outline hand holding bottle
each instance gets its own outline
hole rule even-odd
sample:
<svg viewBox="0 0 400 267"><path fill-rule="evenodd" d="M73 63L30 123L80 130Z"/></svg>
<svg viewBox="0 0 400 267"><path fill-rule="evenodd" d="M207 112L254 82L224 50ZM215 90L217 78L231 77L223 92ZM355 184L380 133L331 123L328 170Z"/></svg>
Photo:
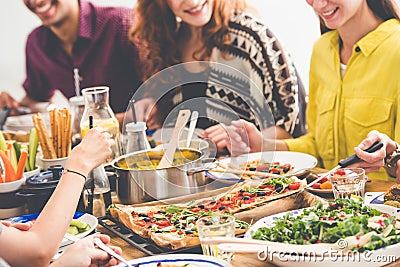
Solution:
<svg viewBox="0 0 400 267"><path fill-rule="evenodd" d="M70 157L67 162L65 168L69 170L69 166L73 166L73 170L81 173L87 176L90 171L105 162L108 157L113 153L111 147L116 143L111 137L109 133L103 131L102 127L98 127L88 131L85 137L80 144L71 151Z"/></svg>

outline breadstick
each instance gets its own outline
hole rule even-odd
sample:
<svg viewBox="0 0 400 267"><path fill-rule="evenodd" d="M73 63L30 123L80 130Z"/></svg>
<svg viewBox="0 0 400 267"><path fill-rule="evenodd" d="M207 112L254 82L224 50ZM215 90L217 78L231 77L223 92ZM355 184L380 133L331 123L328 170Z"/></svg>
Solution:
<svg viewBox="0 0 400 267"><path fill-rule="evenodd" d="M55 146L56 142L56 137L54 133L54 129L55 125L54 125L56 121L55 122L54 115L55 109L53 109L49 111L50 125L51 134L51 138L53 146Z"/></svg>
<svg viewBox="0 0 400 267"><path fill-rule="evenodd" d="M61 158L61 151L62 133L62 115L60 111L57 111L58 122L57 133L57 147L55 148L57 152L57 157Z"/></svg>
<svg viewBox="0 0 400 267"><path fill-rule="evenodd" d="M69 156L71 150L72 140L72 115L69 111L68 113L67 128L68 128L67 137L67 149L66 156Z"/></svg>
<svg viewBox="0 0 400 267"><path fill-rule="evenodd" d="M62 153L61 157L66 157L67 151L67 140L68 128L67 123L68 117L67 113L68 111L65 107L62 111L63 119L62 138L62 143L61 141L62 149Z"/></svg>
<svg viewBox="0 0 400 267"><path fill-rule="evenodd" d="M49 158L48 150L44 148L44 139L37 120L37 115L35 114L31 116L34 124L34 128L36 129L39 141L43 155L44 158L47 159Z"/></svg>
<svg viewBox="0 0 400 267"><path fill-rule="evenodd" d="M48 134L47 128L43 119L40 114L38 112L37 119L39 127L43 134L45 146L49 151L50 157L50 159L52 159L56 158L56 154L53 146L51 142L50 143L50 138Z"/></svg>
<svg viewBox="0 0 400 267"><path fill-rule="evenodd" d="M42 148L42 152L45 159L51 159L52 157L50 151L47 146L45 137L42 127L41 129L40 119L38 115L34 115L33 118L34 122L34 126L37 132L41 148Z"/></svg>

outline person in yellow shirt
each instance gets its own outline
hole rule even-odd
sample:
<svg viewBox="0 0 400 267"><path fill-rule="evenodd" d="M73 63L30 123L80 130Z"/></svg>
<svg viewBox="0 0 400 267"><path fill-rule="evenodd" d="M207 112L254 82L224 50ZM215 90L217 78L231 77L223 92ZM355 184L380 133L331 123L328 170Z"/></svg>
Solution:
<svg viewBox="0 0 400 267"><path fill-rule="evenodd" d="M321 30L323 34L314 46L311 60L309 98L307 114L308 133L300 138L283 140L261 139L260 133L253 127L243 122L236 122L232 124L237 133L242 133L241 138L232 131L230 137L235 144L233 153L266 150L286 150L302 152L314 155L319 159L320 167L330 169L336 166L340 160L354 153L354 149L367 135L370 131L375 129L395 140L400 140L400 124L396 122L396 118L400 117L399 103L400 99L400 24L398 7L395 0L388 1L382 0L359 0L355 1L341 0L330 1L312 0L306 0L318 15L321 22ZM385 171L381 170L372 174L370 178L389 179ZM250 142L242 142L245 131Z"/></svg>

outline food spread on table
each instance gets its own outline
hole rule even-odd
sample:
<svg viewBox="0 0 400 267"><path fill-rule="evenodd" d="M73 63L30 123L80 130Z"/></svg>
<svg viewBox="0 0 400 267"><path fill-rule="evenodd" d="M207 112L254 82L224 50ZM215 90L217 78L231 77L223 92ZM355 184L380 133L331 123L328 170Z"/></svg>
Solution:
<svg viewBox="0 0 400 267"><path fill-rule="evenodd" d="M142 237L149 238L157 244L161 246L169 246L174 249L200 244L195 223L200 217L212 215L218 213L231 214L257 207L269 201L298 192L306 185L296 177L278 177L264 180L254 184L254 181L249 181L242 183L233 190L222 196L216 197L211 197L193 201L184 205L166 205L139 207L135 207L128 205L113 205L109 210L112 216L121 222L135 233ZM236 223L236 234L245 232L249 226L247 223L237 220Z"/></svg>

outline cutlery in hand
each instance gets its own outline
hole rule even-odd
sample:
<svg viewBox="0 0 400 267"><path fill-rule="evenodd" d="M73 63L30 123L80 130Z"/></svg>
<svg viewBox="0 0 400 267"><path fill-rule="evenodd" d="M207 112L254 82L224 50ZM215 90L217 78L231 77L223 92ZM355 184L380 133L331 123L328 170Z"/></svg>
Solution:
<svg viewBox="0 0 400 267"><path fill-rule="evenodd" d="M362 161L356 154L353 154L353 155L340 161L339 162L337 166L320 176L312 182L308 184L305 188L308 188L322 180L323 178L327 177L331 174L338 170L340 168L344 168L355 163ZM372 153L382 148L383 147L383 143L379 141L377 141L371 146L364 150L365 152Z"/></svg>
<svg viewBox="0 0 400 267"><path fill-rule="evenodd" d="M120 255L118 254L113 250L102 242L100 238L95 237L94 239L94 243L101 249L106 252L110 255L112 256L123 263L127 266L129 267L130 266L129 262Z"/></svg>

